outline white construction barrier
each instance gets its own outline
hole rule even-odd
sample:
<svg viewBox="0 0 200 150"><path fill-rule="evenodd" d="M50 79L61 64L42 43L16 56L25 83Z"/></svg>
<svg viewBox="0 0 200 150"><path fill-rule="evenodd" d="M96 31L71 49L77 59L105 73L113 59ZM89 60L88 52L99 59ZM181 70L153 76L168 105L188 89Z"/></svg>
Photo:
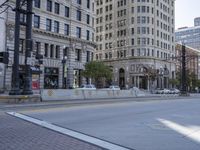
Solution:
<svg viewBox="0 0 200 150"><path fill-rule="evenodd" d="M112 90L108 89L92 90L72 89L74 90L62 89L45 89L41 91L41 97L43 101L61 100L72 100L79 99L77 100L94 99L104 99L119 98L123 98L140 97L145 96L145 93L139 90L134 89L128 90Z"/></svg>
<svg viewBox="0 0 200 150"><path fill-rule="evenodd" d="M83 92L84 91L78 90L72 90L58 89L54 90L56 89L50 89L46 90L42 90L41 93L41 97L43 101L48 100L67 100L80 99L84 99Z"/></svg>

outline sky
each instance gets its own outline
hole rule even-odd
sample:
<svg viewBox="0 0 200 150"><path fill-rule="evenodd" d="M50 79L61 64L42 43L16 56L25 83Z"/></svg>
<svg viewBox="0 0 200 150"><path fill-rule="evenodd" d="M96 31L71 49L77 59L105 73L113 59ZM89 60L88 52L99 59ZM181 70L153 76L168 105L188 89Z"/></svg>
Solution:
<svg viewBox="0 0 200 150"><path fill-rule="evenodd" d="M175 17L176 25L175 23L176 29L182 27L188 26L189 27L194 26L194 18L199 17L200 17L200 0L175 0L176 7L175 12Z"/></svg>

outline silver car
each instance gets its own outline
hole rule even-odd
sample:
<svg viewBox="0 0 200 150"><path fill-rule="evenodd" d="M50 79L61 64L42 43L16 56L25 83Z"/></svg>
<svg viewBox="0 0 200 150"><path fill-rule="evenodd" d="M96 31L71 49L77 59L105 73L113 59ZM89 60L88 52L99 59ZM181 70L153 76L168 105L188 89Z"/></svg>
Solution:
<svg viewBox="0 0 200 150"><path fill-rule="evenodd" d="M112 85L108 87L110 88L108 89L115 90L120 90L120 87L117 85Z"/></svg>
<svg viewBox="0 0 200 150"><path fill-rule="evenodd" d="M84 84L80 86L81 87L77 89L80 89L92 90L96 90L96 87L92 84Z"/></svg>

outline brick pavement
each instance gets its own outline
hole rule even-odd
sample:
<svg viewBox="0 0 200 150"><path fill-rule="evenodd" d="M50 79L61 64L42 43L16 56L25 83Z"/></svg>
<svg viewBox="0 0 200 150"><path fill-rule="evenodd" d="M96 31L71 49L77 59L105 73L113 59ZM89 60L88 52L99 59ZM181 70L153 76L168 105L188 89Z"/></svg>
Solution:
<svg viewBox="0 0 200 150"><path fill-rule="evenodd" d="M33 124L14 117L5 114L0 112L0 150L106 150L104 149L99 147L68 136L58 133L42 127Z"/></svg>

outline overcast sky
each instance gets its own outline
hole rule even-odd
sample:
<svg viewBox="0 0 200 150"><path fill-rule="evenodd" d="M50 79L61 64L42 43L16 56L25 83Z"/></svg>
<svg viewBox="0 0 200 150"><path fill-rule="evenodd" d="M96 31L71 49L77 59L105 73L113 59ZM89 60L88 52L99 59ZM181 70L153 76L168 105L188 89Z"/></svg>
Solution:
<svg viewBox="0 0 200 150"><path fill-rule="evenodd" d="M176 6L176 13L175 11L176 17L175 16L176 20L176 29L182 27L186 26L190 27L194 25L194 18L199 17L200 17L200 0L175 0Z"/></svg>

